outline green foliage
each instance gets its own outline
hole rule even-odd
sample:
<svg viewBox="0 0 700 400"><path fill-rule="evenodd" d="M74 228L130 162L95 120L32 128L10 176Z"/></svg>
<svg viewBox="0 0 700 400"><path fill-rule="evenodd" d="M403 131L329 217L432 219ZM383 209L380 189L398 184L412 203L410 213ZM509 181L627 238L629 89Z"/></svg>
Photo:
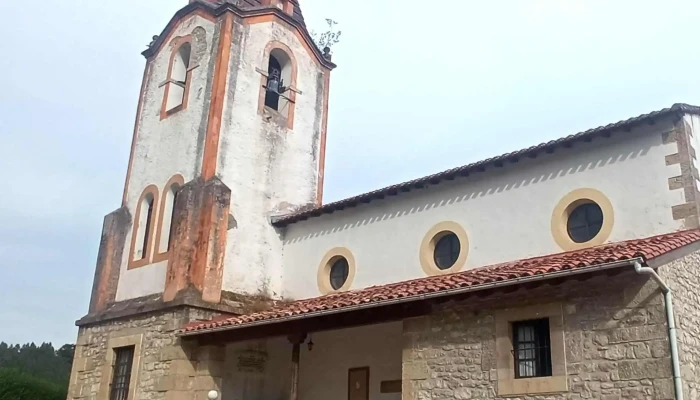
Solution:
<svg viewBox="0 0 700 400"><path fill-rule="evenodd" d="M0 400L65 400L67 393L67 386L41 379L31 375L14 369L4 368L0 368Z"/></svg>
<svg viewBox="0 0 700 400"><path fill-rule="evenodd" d="M51 343L44 343L37 347L34 343L21 345L10 345L0 341L0 400L44 400L65 399L75 347L74 345L67 344L56 350Z"/></svg>
<svg viewBox="0 0 700 400"><path fill-rule="evenodd" d="M324 32L319 34L318 32L312 30L310 33L314 41L320 50L324 50L326 47L330 49L339 42L342 31L335 31L335 28L338 23L332 19L325 19L329 29Z"/></svg>

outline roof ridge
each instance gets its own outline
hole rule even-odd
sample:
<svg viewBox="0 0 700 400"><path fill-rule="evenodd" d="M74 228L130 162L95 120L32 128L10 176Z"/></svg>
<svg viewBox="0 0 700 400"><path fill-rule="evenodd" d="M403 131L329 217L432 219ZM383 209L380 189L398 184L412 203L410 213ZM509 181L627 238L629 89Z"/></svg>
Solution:
<svg viewBox="0 0 700 400"><path fill-rule="evenodd" d="M491 164L502 167L507 161L518 162L520 157L524 156L535 157L542 152L552 151L559 147L569 147L573 142L589 140L596 136L609 137L612 131L632 125L638 124L674 113L690 113L700 115L700 107L683 103L675 103L670 107L640 115L630 118L565 136L515 151L507 152L502 154L406 181L367 192L308 209L303 209L287 214L272 217L272 223L276 226L285 226L289 224L352 207L365 203L417 189L421 189L427 186L437 184L445 180L452 180L460 176L467 176L474 172L485 172L485 167Z"/></svg>

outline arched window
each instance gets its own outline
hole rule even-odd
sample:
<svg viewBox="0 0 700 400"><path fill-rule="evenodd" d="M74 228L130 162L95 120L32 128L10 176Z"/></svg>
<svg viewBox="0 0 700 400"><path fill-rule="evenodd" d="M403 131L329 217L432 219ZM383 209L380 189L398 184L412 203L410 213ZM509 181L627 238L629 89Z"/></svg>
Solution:
<svg viewBox="0 0 700 400"><path fill-rule="evenodd" d="M277 58L271 55L269 60L268 67L268 88L273 80L279 82L274 88L278 88L285 84L281 74L282 68L280 63ZM280 95L276 92L280 89L272 90L271 91L269 87L266 93L265 102L265 106L269 107L275 110L279 110L279 105Z"/></svg>
<svg viewBox="0 0 700 400"><path fill-rule="evenodd" d="M131 251L130 268L134 268L148 264L150 260L152 241L153 243L153 235L156 219L156 208L158 192L156 187L152 185L144 190L137 204L135 216L134 229L131 244Z"/></svg>
<svg viewBox="0 0 700 400"><path fill-rule="evenodd" d="M262 80L259 113L264 114L265 110L277 111L277 115L285 119L286 127L290 129L293 127L294 108L297 92L297 65L290 49L285 45L277 41L269 43L265 52L267 56L267 67L265 71L259 71L264 75Z"/></svg>
<svg viewBox="0 0 700 400"><path fill-rule="evenodd" d="M189 91L190 78L191 44L189 41L185 41L172 54L169 68L167 81L165 83L165 88L162 112L161 118L164 118L173 113L185 108L187 104L187 98Z"/></svg>
<svg viewBox="0 0 700 400"><path fill-rule="evenodd" d="M167 259L173 244L173 240L174 228L173 221L175 210L175 205L179 191L184 185L184 178L179 174L172 177L166 184L164 188L159 212L160 218L158 229L156 236L157 253L154 257L154 262L161 261Z"/></svg>
<svg viewBox="0 0 700 400"><path fill-rule="evenodd" d="M142 200L141 207L141 212L139 216L139 222L140 228L137 232L136 247L135 249L134 260L140 260L146 258L147 254L149 238L151 235L152 226L151 222L154 210L154 199L153 195L149 194Z"/></svg>

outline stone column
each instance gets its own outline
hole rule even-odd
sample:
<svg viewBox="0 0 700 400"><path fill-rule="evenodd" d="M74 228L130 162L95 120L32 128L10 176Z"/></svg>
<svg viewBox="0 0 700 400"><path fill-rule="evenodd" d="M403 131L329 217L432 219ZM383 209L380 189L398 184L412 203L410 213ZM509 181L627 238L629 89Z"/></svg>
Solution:
<svg viewBox="0 0 700 400"><path fill-rule="evenodd" d="M166 392L165 400L207 400L207 393L211 390L215 390L221 393L225 356L225 345L196 347L186 344L182 346L175 346L163 349L162 356L163 362L168 358L172 358L167 374L157 378L156 391Z"/></svg>
<svg viewBox="0 0 700 400"><path fill-rule="evenodd" d="M166 278L166 285L163 297L165 301L172 301L181 292L190 287L196 288L201 294L202 300L213 303L219 303L221 298L221 289L223 273L223 264L228 224L231 190L217 178L215 177L206 182L198 178L184 185L179 192L174 206L173 221L173 243Z"/></svg>
<svg viewBox="0 0 700 400"><path fill-rule="evenodd" d="M89 313L93 313L101 311L109 304L115 301L121 264L126 246L126 238L132 226L132 218L126 206L121 208L107 215L104 219L103 227L96 265L94 279L89 308Z"/></svg>
<svg viewBox="0 0 700 400"><path fill-rule="evenodd" d="M290 395L289 400L298 400L299 371L300 348L300 344L304 342L307 334L300 334L296 335L290 335L289 340L292 344L291 370L290 389Z"/></svg>

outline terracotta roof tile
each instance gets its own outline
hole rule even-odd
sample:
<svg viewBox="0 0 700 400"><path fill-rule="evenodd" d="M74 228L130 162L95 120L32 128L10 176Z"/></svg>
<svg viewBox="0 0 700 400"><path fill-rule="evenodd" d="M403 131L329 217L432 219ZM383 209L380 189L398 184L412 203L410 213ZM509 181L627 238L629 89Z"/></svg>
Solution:
<svg viewBox="0 0 700 400"><path fill-rule="evenodd" d="M508 262L447 275L435 276L371 287L364 289L297 301L262 312L225 318L219 318L204 322L194 322L182 328L181 334L203 333L212 330L224 329L228 327L243 327L250 324L265 321L271 323L295 316L302 317L306 314L329 310L337 310L370 303L379 303L399 299L404 299L482 285L560 272L570 270L583 269L617 261L622 261L639 257L647 261L689 244L700 241L700 230L691 230L647 238L614 243L586 249Z"/></svg>

